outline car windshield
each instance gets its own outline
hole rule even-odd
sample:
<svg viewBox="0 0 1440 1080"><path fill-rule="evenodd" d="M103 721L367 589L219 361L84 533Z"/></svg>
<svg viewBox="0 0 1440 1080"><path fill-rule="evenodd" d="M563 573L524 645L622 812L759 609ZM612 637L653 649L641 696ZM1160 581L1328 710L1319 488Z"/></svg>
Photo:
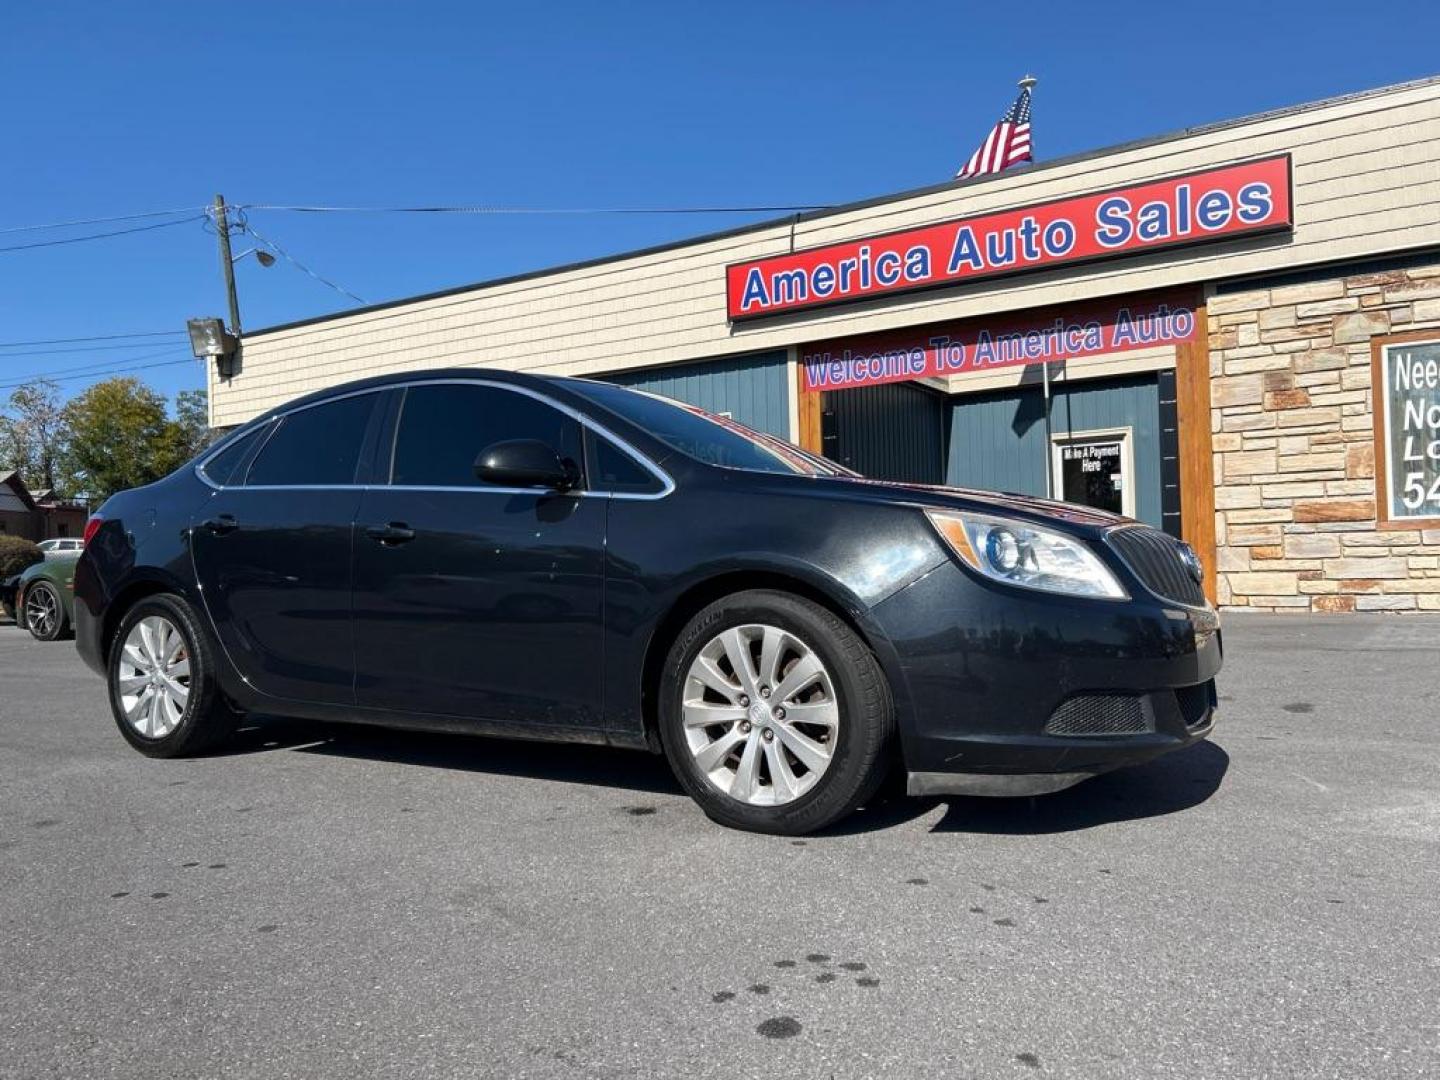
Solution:
<svg viewBox="0 0 1440 1080"><path fill-rule="evenodd" d="M638 426L668 446L707 464L736 469L817 476L852 476L856 474L777 437L754 430L741 423L665 397L585 379L581 392L593 401Z"/></svg>

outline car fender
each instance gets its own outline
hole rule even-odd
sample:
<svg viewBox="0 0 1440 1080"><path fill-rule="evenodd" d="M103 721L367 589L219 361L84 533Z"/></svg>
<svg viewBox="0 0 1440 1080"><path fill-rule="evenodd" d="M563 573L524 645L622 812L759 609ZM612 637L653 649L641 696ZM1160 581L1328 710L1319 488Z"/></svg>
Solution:
<svg viewBox="0 0 1440 1080"><path fill-rule="evenodd" d="M672 614L678 609L689 614L693 598L750 588L785 588L788 582L799 586L796 592L822 603L848 622L872 650L887 678L898 718L909 714L910 692L899 657L880 624L871 616L872 603L867 603L849 582L828 573L814 563L794 555L750 551L696 565L666 591L663 607L652 624L645 648L645 671L656 675L679 622ZM886 597L904 585L885 591ZM636 714L623 707L623 713ZM620 716L621 726L628 726Z"/></svg>

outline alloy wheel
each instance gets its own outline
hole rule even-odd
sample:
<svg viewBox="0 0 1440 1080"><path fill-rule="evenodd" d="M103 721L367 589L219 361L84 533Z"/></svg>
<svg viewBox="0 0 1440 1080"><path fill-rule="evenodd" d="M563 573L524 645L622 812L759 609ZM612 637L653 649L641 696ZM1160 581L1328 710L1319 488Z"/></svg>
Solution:
<svg viewBox="0 0 1440 1080"><path fill-rule="evenodd" d="M170 734L180 723L189 699L191 684L189 651L183 636L171 621L159 615L147 615L134 624L125 638L116 670L117 694L126 722L144 738L158 739Z"/></svg>
<svg viewBox="0 0 1440 1080"><path fill-rule="evenodd" d="M60 617L59 598L51 589L44 585L36 585L27 595L25 602L25 611L26 623L36 637L47 639L54 634Z"/></svg>
<svg viewBox="0 0 1440 1080"><path fill-rule="evenodd" d="M840 728L840 710L831 676L817 653L795 634L772 625L750 624L725 629L704 646L689 667L683 690L683 726L689 751L710 784L733 799L751 805L769 806L787 804L812 790L832 764Z"/></svg>

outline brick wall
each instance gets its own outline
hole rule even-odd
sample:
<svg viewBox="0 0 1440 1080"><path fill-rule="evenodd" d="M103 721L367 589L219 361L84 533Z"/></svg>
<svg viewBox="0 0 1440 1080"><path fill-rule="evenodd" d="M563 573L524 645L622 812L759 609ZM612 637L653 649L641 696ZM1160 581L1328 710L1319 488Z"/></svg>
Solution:
<svg viewBox="0 0 1440 1080"><path fill-rule="evenodd" d="M1440 529L1396 531L1377 529L1371 382L1371 337L1392 331L1440 327L1440 264L1211 297L1209 303L1219 602L1223 607L1271 610L1362 611L1440 610Z"/></svg>

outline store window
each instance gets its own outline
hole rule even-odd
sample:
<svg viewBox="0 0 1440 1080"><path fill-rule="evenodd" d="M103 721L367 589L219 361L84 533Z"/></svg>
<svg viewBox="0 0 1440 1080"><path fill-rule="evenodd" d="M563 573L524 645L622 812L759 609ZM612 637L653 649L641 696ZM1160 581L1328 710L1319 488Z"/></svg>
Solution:
<svg viewBox="0 0 1440 1080"><path fill-rule="evenodd" d="M1056 493L1063 501L1092 507L1131 517L1135 515L1134 469L1132 431L1126 428L1101 431L1074 432L1054 437L1053 462Z"/></svg>

